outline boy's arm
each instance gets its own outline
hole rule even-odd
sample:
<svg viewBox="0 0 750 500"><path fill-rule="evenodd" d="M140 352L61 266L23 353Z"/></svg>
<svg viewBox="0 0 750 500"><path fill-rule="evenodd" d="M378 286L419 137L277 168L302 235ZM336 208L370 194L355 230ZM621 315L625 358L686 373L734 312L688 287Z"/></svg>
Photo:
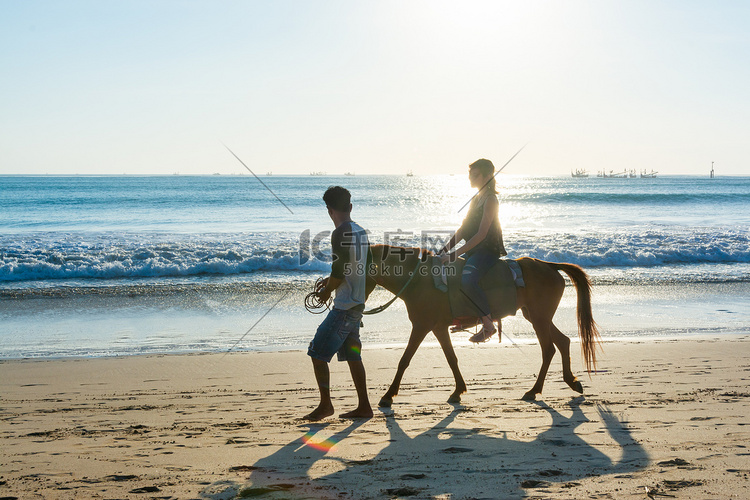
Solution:
<svg viewBox="0 0 750 500"><path fill-rule="evenodd" d="M344 279L344 273L349 255L348 249L344 243L343 238L343 231L333 231L332 238L332 254L333 262L330 276L323 281L324 285L322 289L317 292L318 298L324 302L328 300L335 289L343 283Z"/></svg>
<svg viewBox="0 0 750 500"><path fill-rule="evenodd" d="M325 278L323 282L324 286L317 292L317 297L323 302L327 302L331 295L334 290L342 283L343 283L343 279L334 277L335 276L330 276Z"/></svg>

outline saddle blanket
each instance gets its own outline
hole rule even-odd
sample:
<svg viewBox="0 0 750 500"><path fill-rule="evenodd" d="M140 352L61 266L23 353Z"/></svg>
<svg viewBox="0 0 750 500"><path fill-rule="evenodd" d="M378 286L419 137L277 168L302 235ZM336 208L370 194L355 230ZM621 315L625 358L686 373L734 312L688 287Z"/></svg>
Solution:
<svg viewBox="0 0 750 500"><path fill-rule="evenodd" d="M480 285L487 295L493 318L498 319L516 314L517 293L516 288L525 286L521 269L517 262L511 259L498 259L497 263L490 268L480 281ZM436 288L448 293L451 310L453 318L477 318L482 314L461 290L461 276L466 259L458 258L454 263L441 266L438 256L433 256L431 264L431 272Z"/></svg>

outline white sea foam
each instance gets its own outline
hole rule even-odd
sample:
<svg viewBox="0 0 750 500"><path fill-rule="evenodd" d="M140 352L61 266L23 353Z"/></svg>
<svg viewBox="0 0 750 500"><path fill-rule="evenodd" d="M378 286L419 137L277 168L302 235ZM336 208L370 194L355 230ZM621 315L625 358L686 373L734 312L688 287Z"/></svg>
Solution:
<svg viewBox="0 0 750 500"><path fill-rule="evenodd" d="M313 272L324 273L330 270L330 247L327 239L323 239L318 252L306 250L305 257L300 258L300 236L293 233L250 233L230 235L201 236L137 234L120 235L112 233L94 234L65 234L46 233L20 240L13 238L0 238L0 282L42 281L49 280L184 277L207 275L239 275L273 271L308 273ZM666 231L578 233L556 233L545 231L506 234L507 244L513 258L528 256L550 261L574 263L589 268L616 267L650 267L680 264L716 264L750 263L750 236L747 231L714 229L699 231L677 231L672 228ZM384 235L371 234L374 242L384 242ZM419 238L414 241L404 240L399 243L419 245ZM303 247L308 243L302 238Z"/></svg>
<svg viewBox="0 0 750 500"><path fill-rule="evenodd" d="M99 279L168 277L210 275L234 275L265 271L325 272L330 270L330 261L325 253L300 264L298 243L291 234L270 235L258 234L224 235L220 237L128 234L124 236L108 233L98 235L84 234L66 234L64 238L54 234L41 234L21 241L0 237L0 281L6 282L93 278Z"/></svg>
<svg viewBox="0 0 750 500"><path fill-rule="evenodd" d="M750 263L750 232L731 229L682 230L671 228L660 232L656 230L591 233L551 233L547 231L522 235L509 244L515 256L525 255L543 260L574 263L586 267L650 267L680 264L698 264L715 263L719 264Z"/></svg>

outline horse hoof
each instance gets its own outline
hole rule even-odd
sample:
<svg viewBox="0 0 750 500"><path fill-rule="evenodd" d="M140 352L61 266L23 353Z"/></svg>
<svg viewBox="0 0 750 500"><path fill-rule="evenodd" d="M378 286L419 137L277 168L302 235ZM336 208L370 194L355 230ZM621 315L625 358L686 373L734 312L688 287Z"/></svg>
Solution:
<svg viewBox="0 0 750 500"><path fill-rule="evenodd" d="M385 398L385 397L380 400L378 407L385 408L390 408L392 405L392 398Z"/></svg>
<svg viewBox="0 0 750 500"><path fill-rule="evenodd" d="M536 399L536 393L529 391L522 397L522 400L527 401L535 401Z"/></svg>
<svg viewBox="0 0 750 500"><path fill-rule="evenodd" d="M451 395L447 401L450 404L460 404L461 402L461 400L460 396L457 396Z"/></svg>
<svg viewBox="0 0 750 500"><path fill-rule="evenodd" d="M583 394L583 387L582 385L579 381L575 381L571 386L572 389L580 394Z"/></svg>

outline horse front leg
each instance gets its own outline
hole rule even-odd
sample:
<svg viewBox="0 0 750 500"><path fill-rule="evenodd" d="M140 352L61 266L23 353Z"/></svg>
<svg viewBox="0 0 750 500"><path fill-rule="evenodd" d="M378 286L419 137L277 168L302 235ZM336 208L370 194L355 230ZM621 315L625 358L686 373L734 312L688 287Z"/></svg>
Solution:
<svg viewBox="0 0 750 500"><path fill-rule="evenodd" d="M461 403L461 395L467 391L466 385L458 366L458 361L451 341L448 326L435 328L433 331L445 355L446 359L453 374L455 382L455 390L448 399L448 403L457 404Z"/></svg>
<svg viewBox="0 0 750 500"><path fill-rule="evenodd" d="M427 328L422 327L418 328L413 326L408 344L399 362L396 374L391 385L385 394L381 399L378 405L380 407L392 407L393 398L398 394L401 381L405 371L409 365L412 358L429 331Z"/></svg>

